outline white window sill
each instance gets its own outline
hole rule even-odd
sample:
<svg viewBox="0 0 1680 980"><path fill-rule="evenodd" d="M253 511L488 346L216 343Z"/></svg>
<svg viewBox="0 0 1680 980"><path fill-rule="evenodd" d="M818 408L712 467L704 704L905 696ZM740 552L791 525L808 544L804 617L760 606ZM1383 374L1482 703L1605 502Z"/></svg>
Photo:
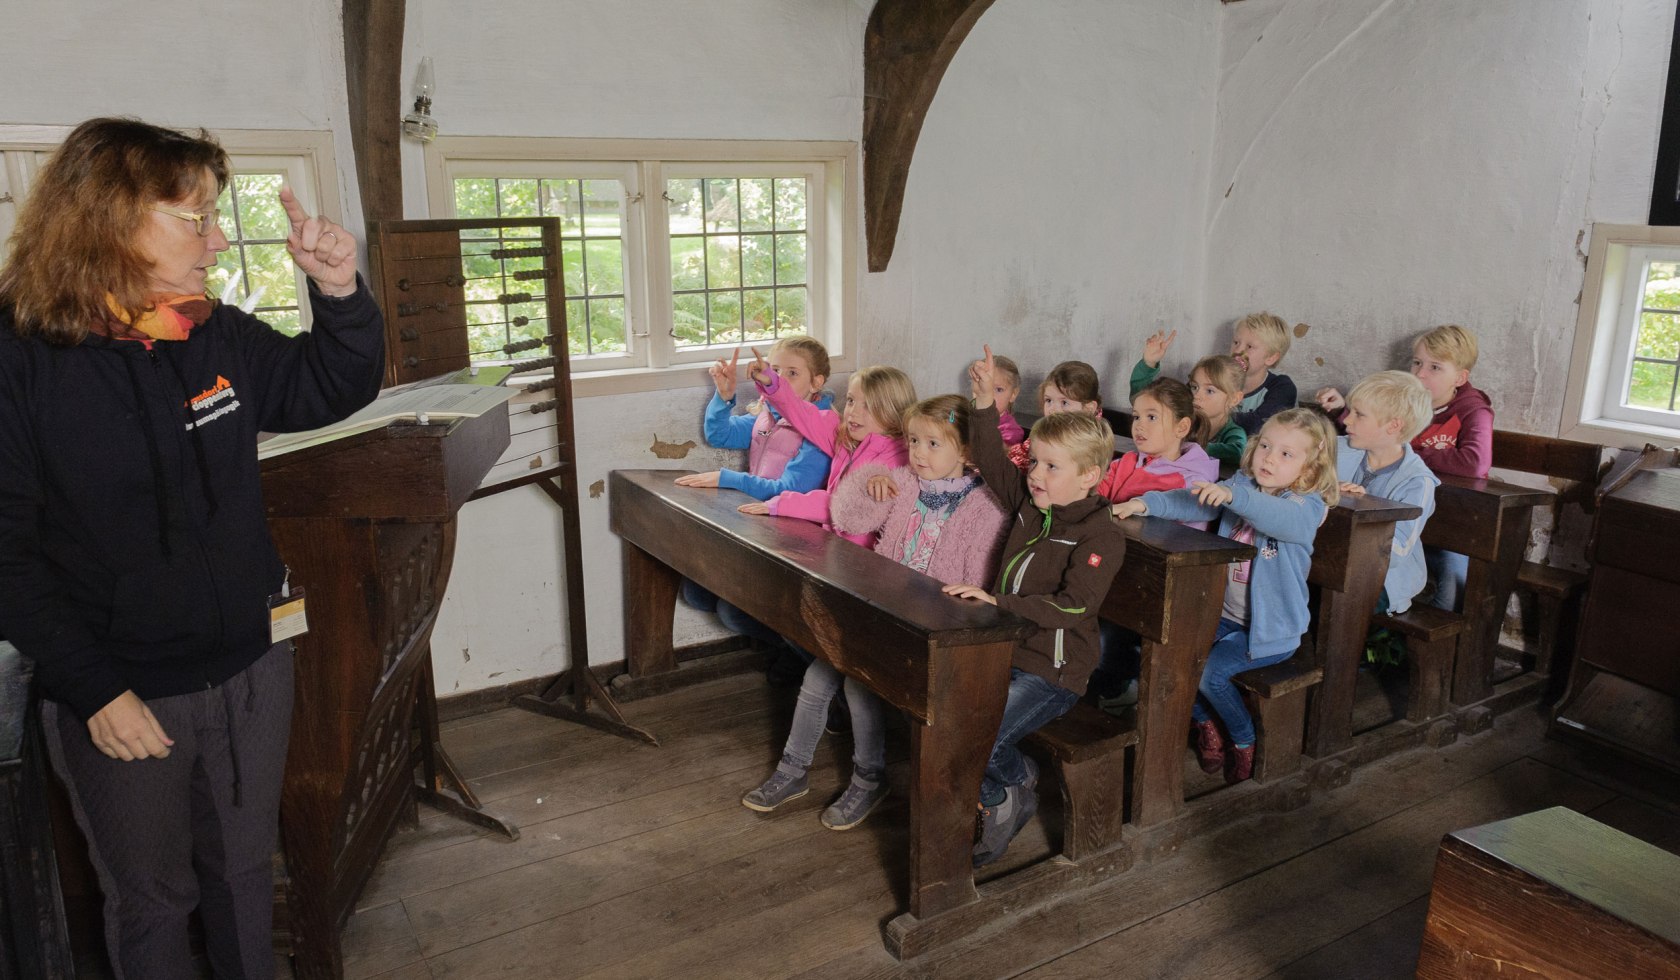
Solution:
<svg viewBox="0 0 1680 980"><path fill-rule="evenodd" d="M572 374L571 382L573 399L623 394L714 387L708 372L709 364L685 364L664 368L629 368ZM831 371L835 376L853 371L852 358L832 358ZM547 378L547 372L510 378L506 383L511 387ZM750 382L746 381L743 362L741 384L750 387ZM536 398L553 397L548 394L538 394Z"/></svg>
<svg viewBox="0 0 1680 980"><path fill-rule="evenodd" d="M1608 447L1638 450L1649 444L1665 447L1680 447L1680 428L1668 428L1601 417L1562 426L1559 437L1563 439L1600 444Z"/></svg>

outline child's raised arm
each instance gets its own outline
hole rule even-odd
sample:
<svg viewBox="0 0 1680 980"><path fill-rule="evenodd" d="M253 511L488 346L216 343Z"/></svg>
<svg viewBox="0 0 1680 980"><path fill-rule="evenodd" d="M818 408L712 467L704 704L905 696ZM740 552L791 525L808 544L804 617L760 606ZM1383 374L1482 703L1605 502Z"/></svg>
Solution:
<svg viewBox="0 0 1680 980"><path fill-rule="evenodd" d="M837 415L830 410L819 409L814 404L795 395L770 368L758 350L753 348L754 360L749 366L749 374L766 401L802 435L826 455L832 457L837 447Z"/></svg>
<svg viewBox="0 0 1680 980"><path fill-rule="evenodd" d="M970 422L970 453L982 479L1008 512L1017 511L1026 497L1025 480L1020 470L1010 461L998 427L998 413L993 399L994 375L993 355L988 346L984 346L984 359L972 363L970 370L972 397L972 412Z"/></svg>

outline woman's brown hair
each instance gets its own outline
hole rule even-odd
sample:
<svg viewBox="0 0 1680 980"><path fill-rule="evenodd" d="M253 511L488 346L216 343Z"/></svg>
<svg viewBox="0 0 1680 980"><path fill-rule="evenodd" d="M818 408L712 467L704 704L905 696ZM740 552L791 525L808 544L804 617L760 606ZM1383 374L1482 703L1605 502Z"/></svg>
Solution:
<svg viewBox="0 0 1680 980"><path fill-rule="evenodd" d="M127 118L96 118L78 125L40 170L21 209L10 242L10 258L0 273L0 306L10 306L18 335L35 336L59 346L80 344L94 324L111 316L107 296L133 320L153 307L148 285L152 264L137 245L152 206L211 190L202 183L207 172L214 181L217 195L228 181L230 161L208 131L182 132Z"/></svg>

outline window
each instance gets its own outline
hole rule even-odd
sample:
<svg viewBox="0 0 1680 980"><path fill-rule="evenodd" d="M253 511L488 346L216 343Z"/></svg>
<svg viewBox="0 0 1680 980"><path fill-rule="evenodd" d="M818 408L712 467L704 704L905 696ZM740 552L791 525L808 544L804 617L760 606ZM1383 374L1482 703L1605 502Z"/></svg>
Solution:
<svg viewBox="0 0 1680 980"><path fill-rule="evenodd" d="M231 244L208 275L208 292L239 304L257 293L254 314L282 331L294 334L308 325L309 309L299 299L307 293L304 278L289 258L284 243L289 227L277 196L281 184L291 186L304 208L314 214L341 215L335 186L321 176L334 173L330 134L309 132L241 131L216 131L229 154L234 173L216 204L221 212L221 228ZM0 234L9 237L16 212L36 172L70 127L0 126Z"/></svg>
<svg viewBox="0 0 1680 980"><path fill-rule="evenodd" d="M1598 225L1594 226L1566 397L1562 436L1636 448L1648 441L1672 441L1680 437L1680 227Z"/></svg>
<svg viewBox="0 0 1680 980"><path fill-rule="evenodd" d="M575 392L587 394L705 384L698 369L739 344L769 343L783 335L802 333L820 338L843 366L851 345L846 333L853 285L856 171L848 144L445 138L426 147L428 189L434 214L453 217L553 217L560 218L567 332ZM504 270L485 263L468 277L480 277L484 315L469 315L471 348L487 361L507 358L499 347L528 336L497 318L496 298L510 289Z"/></svg>

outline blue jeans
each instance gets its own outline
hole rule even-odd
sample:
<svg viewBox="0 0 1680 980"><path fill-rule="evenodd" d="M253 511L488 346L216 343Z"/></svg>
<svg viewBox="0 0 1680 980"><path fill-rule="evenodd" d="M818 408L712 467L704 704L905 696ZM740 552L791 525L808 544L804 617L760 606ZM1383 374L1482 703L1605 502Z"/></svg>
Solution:
<svg viewBox="0 0 1680 980"><path fill-rule="evenodd" d="M981 802L998 799L1007 787L1024 784L1028 775L1025 764L1017 746L1020 740L1070 710L1079 698L1076 693L1028 672L1012 667L1008 692L999 732L984 774L981 790Z"/></svg>
<svg viewBox="0 0 1680 980"><path fill-rule="evenodd" d="M1254 726L1241 694L1232 679L1237 674L1278 663L1289 658L1294 651L1268 657L1250 658L1248 652L1249 641L1245 625L1221 617L1216 629L1215 642L1211 649L1199 686L1200 697L1191 710L1195 721L1204 722L1211 719L1203 701L1223 720L1231 742L1239 746L1251 746L1255 738Z"/></svg>
<svg viewBox="0 0 1680 980"><path fill-rule="evenodd" d="M699 611L715 613L723 626L733 632L754 639L761 640L773 646L779 645L781 641L779 634L691 580L682 578L678 594L685 604Z"/></svg>
<svg viewBox="0 0 1680 980"><path fill-rule="evenodd" d="M1426 546L1424 551L1428 576L1435 584L1434 595L1420 595L1418 599L1430 605L1452 612L1462 611L1463 592L1467 578L1469 560L1466 555Z"/></svg>
<svg viewBox="0 0 1680 980"><path fill-rule="evenodd" d="M852 781L869 789L878 786L885 777L884 706L865 685L840 673L824 660L814 658L806 669L797 700L792 728L777 769L792 776L802 775L809 770L817 746L823 734L830 703L843 684L851 717L854 746Z"/></svg>

